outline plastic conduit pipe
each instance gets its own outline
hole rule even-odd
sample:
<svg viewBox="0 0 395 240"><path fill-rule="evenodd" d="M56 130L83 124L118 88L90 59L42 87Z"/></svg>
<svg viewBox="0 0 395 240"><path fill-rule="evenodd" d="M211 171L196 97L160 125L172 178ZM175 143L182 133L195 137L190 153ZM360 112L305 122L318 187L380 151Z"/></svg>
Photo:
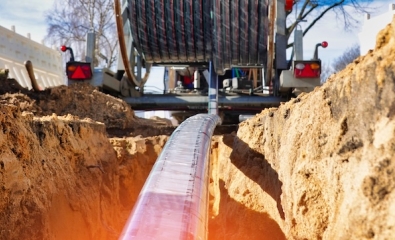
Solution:
<svg viewBox="0 0 395 240"><path fill-rule="evenodd" d="M125 240L130 239L137 239L146 240L153 239L157 240L198 239L207 239L207 234L209 166L209 151L211 143L211 139L215 126L220 123L220 119L217 115L199 114L185 120L175 131L171 136L165 146L153 167L147 180L141 191L136 203L119 239Z"/></svg>

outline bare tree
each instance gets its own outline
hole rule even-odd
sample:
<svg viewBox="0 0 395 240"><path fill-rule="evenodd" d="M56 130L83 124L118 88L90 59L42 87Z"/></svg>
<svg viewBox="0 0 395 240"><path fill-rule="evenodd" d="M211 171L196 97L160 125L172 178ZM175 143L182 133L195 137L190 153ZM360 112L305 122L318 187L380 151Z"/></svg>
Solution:
<svg viewBox="0 0 395 240"><path fill-rule="evenodd" d="M321 79L321 83L327 82L325 81L334 73L333 69L330 64L329 62L326 62L321 65L321 76L320 74Z"/></svg>
<svg viewBox="0 0 395 240"><path fill-rule="evenodd" d="M84 59L85 55L84 51L86 44L86 36L89 31L94 31L96 34L96 50L102 56L106 56L106 60L100 59L97 53L95 60L95 66L99 65L109 67L113 65L116 59L118 42L116 30L115 19L112 0L55 0L53 7L45 15L48 26L46 40L52 45L72 45L76 59Z"/></svg>
<svg viewBox="0 0 395 240"><path fill-rule="evenodd" d="M339 57L335 58L332 64L326 63L322 64L321 78L321 82L326 82L326 81L331 75L340 71L344 69L347 65L351 63L357 58L360 56L360 47L361 46L357 45L356 46L350 47L341 55Z"/></svg>
<svg viewBox="0 0 395 240"><path fill-rule="evenodd" d="M360 47L361 46L357 45L356 46L348 48L343 54L335 59L332 65L333 70L334 72L338 72L344 69L348 64L353 62L356 58L360 56Z"/></svg>
<svg viewBox="0 0 395 240"><path fill-rule="evenodd" d="M294 30L297 26L299 22L304 21L313 16L313 21L310 20L309 23L303 32L303 36L320 20L329 12L332 11L336 14L338 20L343 23L345 28L349 28L353 26L358 22L350 11L346 11L346 8L352 9L355 12L364 13L368 13L368 5L374 0L363 0L365 1L357 0L294 0L295 3L293 11L296 11L296 16L287 27L287 35L288 40ZM290 17L292 12L287 12L287 19L291 18ZM292 47L294 43L289 43L287 47Z"/></svg>

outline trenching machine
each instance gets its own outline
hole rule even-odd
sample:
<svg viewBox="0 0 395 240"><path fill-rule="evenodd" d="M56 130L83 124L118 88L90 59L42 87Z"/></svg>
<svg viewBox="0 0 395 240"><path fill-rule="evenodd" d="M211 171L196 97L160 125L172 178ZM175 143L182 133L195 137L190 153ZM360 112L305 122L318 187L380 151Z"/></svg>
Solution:
<svg viewBox="0 0 395 240"><path fill-rule="evenodd" d="M288 62L286 52L288 40L286 28L286 13L292 11L294 0L180 0L115 0L116 19L120 50L120 54L116 71L101 69L89 74L89 64L72 61L67 62L67 74L70 81L90 79L104 91L122 98L136 110L170 110L180 120L200 112L219 113L224 123L238 121L240 115L249 115L259 112L264 108L275 107L297 93L310 91L320 85L321 63L317 53L319 47L327 47L327 42L317 43L313 59L303 60L303 31L297 28L294 33L294 59ZM157 79L161 86L161 94L151 94L144 91L151 71L156 66L164 66L164 79ZM94 34L88 37L87 55L93 59L94 49ZM71 50L63 45L62 50Z"/></svg>

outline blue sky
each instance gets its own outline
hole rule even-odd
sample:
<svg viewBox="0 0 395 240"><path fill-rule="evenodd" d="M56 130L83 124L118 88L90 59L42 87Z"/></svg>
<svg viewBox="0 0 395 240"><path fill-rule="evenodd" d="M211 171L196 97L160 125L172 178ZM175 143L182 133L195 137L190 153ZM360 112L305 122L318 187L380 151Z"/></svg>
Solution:
<svg viewBox="0 0 395 240"><path fill-rule="evenodd" d="M39 42L43 39L46 32L46 25L44 16L44 12L51 8L54 0L30 0L26 1L16 0L2 0L0 10L0 25L8 29L11 29L11 26L15 26L16 32L24 36L30 33L33 40Z"/></svg>
<svg viewBox="0 0 395 240"><path fill-rule="evenodd" d="M322 20L318 21L314 27L304 36L304 59L309 59L313 56L315 44L326 40L329 44L328 48L325 49L319 48L319 56L324 63L331 63L334 59L342 54L346 49L359 44L358 34L361 30L361 27L358 27L346 30L341 22L336 20L336 15L332 12L328 12ZM372 17L379 15L388 11L390 2L395 4L395 0L374 0L372 4L370 5ZM361 14L352 13L355 18L362 24L364 21L364 16Z"/></svg>
<svg viewBox="0 0 395 240"><path fill-rule="evenodd" d="M52 7L54 0L31 0L27 1L13 0L1 0L2 4L0 10L0 25L9 29L10 29L13 24L16 28L16 32L25 36L30 33L33 40L40 42L44 37L46 33L46 25L44 16L44 12ZM304 58L309 60L313 55L315 44L326 40L329 44L328 49L319 49L319 55L323 62L330 62L335 58L341 55L343 51L352 46L359 43L358 36L359 28L353 29L347 31L343 29L343 25L335 20L337 18L333 14L329 14L325 18L318 22L314 28L304 37ZM375 0L373 6L376 10L371 14L374 16L382 13L388 11L388 5L391 3L395 3L395 0ZM363 16L362 15L356 16L362 24L363 20Z"/></svg>

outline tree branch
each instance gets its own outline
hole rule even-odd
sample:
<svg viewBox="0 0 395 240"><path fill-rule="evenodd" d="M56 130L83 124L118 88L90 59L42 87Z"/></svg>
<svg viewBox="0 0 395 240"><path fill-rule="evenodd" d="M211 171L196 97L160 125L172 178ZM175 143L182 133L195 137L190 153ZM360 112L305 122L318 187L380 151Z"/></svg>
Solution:
<svg viewBox="0 0 395 240"><path fill-rule="evenodd" d="M316 17L313 21L303 32L303 36L320 20L327 12L336 7L342 5L345 1L346 0L342 0L330 6L322 12L321 13L318 17Z"/></svg>

